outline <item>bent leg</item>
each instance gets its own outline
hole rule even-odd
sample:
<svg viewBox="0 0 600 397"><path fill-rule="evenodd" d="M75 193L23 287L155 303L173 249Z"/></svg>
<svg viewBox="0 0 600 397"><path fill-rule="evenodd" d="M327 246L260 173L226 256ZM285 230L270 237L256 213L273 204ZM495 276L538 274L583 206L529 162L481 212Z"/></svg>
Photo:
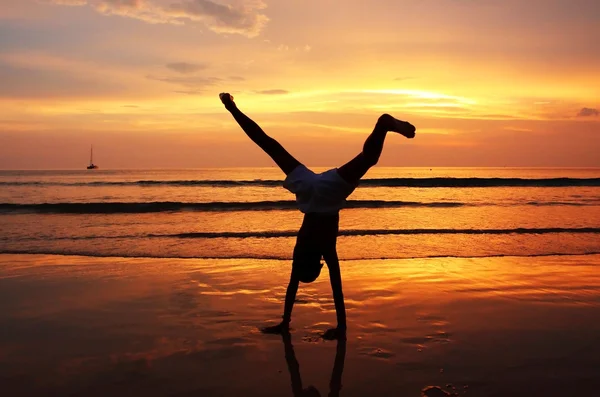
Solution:
<svg viewBox="0 0 600 397"><path fill-rule="evenodd" d="M230 110L231 113L240 126L251 140L255 143L272 158L282 171L287 175L293 171L301 163L286 151L280 143L266 134L256 123L235 107Z"/></svg>
<svg viewBox="0 0 600 397"><path fill-rule="evenodd" d="M338 169L338 173L344 180L352 185L357 185L360 180L372 166L374 166L378 161L382 152L386 136L389 131L397 132L408 138L413 138L415 135L415 128L412 124L396 119L389 115L385 114L378 119L373 131L365 141L362 152L343 166Z"/></svg>

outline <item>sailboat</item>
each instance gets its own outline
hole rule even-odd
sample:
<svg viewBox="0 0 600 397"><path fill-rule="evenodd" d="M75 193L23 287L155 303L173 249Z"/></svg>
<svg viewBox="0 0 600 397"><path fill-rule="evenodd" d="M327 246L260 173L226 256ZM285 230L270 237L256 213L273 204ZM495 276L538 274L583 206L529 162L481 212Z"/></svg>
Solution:
<svg viewBox="0 0 600 397"><path fill-rule="evenodd" d="M86 168L89 170L94 169L98 169L99 167L93 163L93 146L91 146L90 157L90 165Z"/></svg>

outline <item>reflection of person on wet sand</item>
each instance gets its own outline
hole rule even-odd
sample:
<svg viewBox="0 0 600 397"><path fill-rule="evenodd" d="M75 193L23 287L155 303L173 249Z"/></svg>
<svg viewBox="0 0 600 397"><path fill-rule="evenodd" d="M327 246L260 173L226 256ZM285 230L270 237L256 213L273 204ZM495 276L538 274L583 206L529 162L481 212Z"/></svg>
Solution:
<svg viewBox="0 0 600 397"><path fill-rule="evenodd" d="M268 136L258 125L239 110L230 94L222 93L219 98L250 139L268 154L286 175L283 186L295 194L298 207L305 215L297 237L293 255L292 271L286 294L283 319L280 324L263 329L268 333L280 333L288 330L299 282L309 283L317 279L322 267L322 257L328 265L337 319L337 327L326 332L324 337L328 339L344 338L346 333L346 318L342 287L341 276L336 247L339 224L339 211L344 206L346 198L351 194L367 171L377 163L382 151L387 132L396 132L408 138L415 137L415 127L409 123L398 120L387 114L380 116L373 131L365 141L362 152L353 159L339 168L330 170L320 174L315 174L291 155L274 139Z"/></svg>
<svg viewBox="0 0 600 397"><path fill-rule="evenodd" d="M294 397L299 397L320 396L319 392L315 387L311 386L303 389L300 371L300 367L295 355L294 349L291 340L291 336L289 332L282 332L282 338L284 343L286 360L291 379L293 393ZM341 383L344 366L346 350L346 340L338 340L335 359L329 386L330 388L329 397L338 397L343 384Z"/></svg>

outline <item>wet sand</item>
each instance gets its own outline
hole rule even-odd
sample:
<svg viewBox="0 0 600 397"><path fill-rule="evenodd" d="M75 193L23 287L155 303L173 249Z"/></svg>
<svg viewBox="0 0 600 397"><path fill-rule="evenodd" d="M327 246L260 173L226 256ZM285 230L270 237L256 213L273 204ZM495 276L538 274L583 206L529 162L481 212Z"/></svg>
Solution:
<svg viewBox="0 0 600 397"><path fill-rule="evenodd" d="M344 261L342 265L349 329L346 345L320 339L319 334L335 323L335 314L326 270L315 284L301 286L293 316L291 340L259 333L258 328L280 319L289 269L287 261L135 259L31 255L0 255L0 386L5 396L294 396L293 388L318 390L322 396L335 393L341 383L340 396L500 396L584 396L600 394L600 256L518 257L469 259L449 258L366 261Z"/></svg>

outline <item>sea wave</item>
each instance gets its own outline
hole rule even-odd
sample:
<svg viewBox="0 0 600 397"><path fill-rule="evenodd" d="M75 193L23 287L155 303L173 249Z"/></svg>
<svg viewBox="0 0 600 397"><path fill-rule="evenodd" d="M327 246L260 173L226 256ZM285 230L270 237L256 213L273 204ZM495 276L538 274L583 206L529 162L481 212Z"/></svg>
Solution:
<svg viewBox="0 0 600 397"><path fill-rule="evenodd" d="M103 202L81 203L58 203L24 204L0 203L0 213L59 213L82 214L98 213L100 214L141 213L195 211L207 212L216 211L258 211L281 210L297 210L297 203L292 200L284 200L280 201L242 202L206 202L198 203L176 202ZM461 207L469 204L454 202L413 202L397 201L355 200L346 202L346 208L386 208L419 207L444 208Z"/></svg>
<svg viewBox="0 0 600 397"><path fill-rule="evenodd" d="M458 188L513 187L600 187L600 178L546 178L536 179L514 178L449 178L439 177L437 178L397 178L365 179L360 182L361 187L406 187L429 188ZM85 186L89 187L116 186L138 186L142 187L163 186L167 187L180 186L235 187L249 186L268 187L275 187L283 185L281 180L159 180L139 180L137 181L101 181L79 182L52 182L30 181L6 181L0 182L0 186Z"/></svg>
<svg viewBox="0 0 600 397"><path fill-rule="evenodd" d="M347 237L360 236L405 235L492 235L531 234L536 235L559 234L600 234L600 228L593 227L571 228L552 227L547 228L522 228L500 229L434 229L352 229L340 230L338 235ZM295 230L280 230L276 231L234 231L212 232L193 232L166 234L151 234L105 235L69 236L63 236L51 237L46 235L42 236L24 237L18 238L21 242L26 241L75 240L130 239L161 238L166 239L238 239L255 238L262 239L295 237L299 233ZM0 241L11 241L10 237L0 238Z"/></svg>
<svg viewBox="0 0 600 397"><path fill-rule="evenodd" d="M137 258L160 259L239 259L266 260L282 260L286 261L291 259L289 255L274 255L270 254L244 255L226 255L220 256L212 254L204 255L167 255L145 254L119 253L105 253L76 249L49 249L41 248L39 249L24 249L0 250L0 254L13 255L42 255L75 256L105 258ZM382 256L372 257L348 257L341 260L345 261L380 260L400 260L423 259L446 258L463 258L467 259L474 258L516 257L521 258L548 257L589 256L600 255L600 251L579 251L563 253L559 252L524 254L499 254L477 255L451 255L447 254L431 255Z"/></svg>
<svg viewBox="0 0 600 397"><path fill-rule="evenodd" d="M195 211L200 212L249 211L284 211L297 210L297 203L292 200L282 200L280 201L239 202L116 202L50 203L25 204L7 203L0 203L0 214L11 214L15 213L22 214L32 213L39 214L126 214ZM491 206L507 206L507 204L489 203L471 203L443 201L439 202L387 201L379 200L349 200L344 207L348 209L394 208L449 208ZM516 203L510 205L543 206L591 206L598 205L597 201L589 202L532 202Z"/></svg>
<svg viewBox="0 0 600 397"><path fill-rule="evenodd" d="M503 229L394 229L358 229L340 230L338 236L369 236L392 235L429 235L452 234L494 235L513 234L542 234L573 233L600 234L600 228L595 228L588 227L584 228L525 228ZM161 234L151 234L147 237L178 238L273 238L292 237L296 236L297 231L288 231L229 232L197 232L159 235Z"/></svg>

